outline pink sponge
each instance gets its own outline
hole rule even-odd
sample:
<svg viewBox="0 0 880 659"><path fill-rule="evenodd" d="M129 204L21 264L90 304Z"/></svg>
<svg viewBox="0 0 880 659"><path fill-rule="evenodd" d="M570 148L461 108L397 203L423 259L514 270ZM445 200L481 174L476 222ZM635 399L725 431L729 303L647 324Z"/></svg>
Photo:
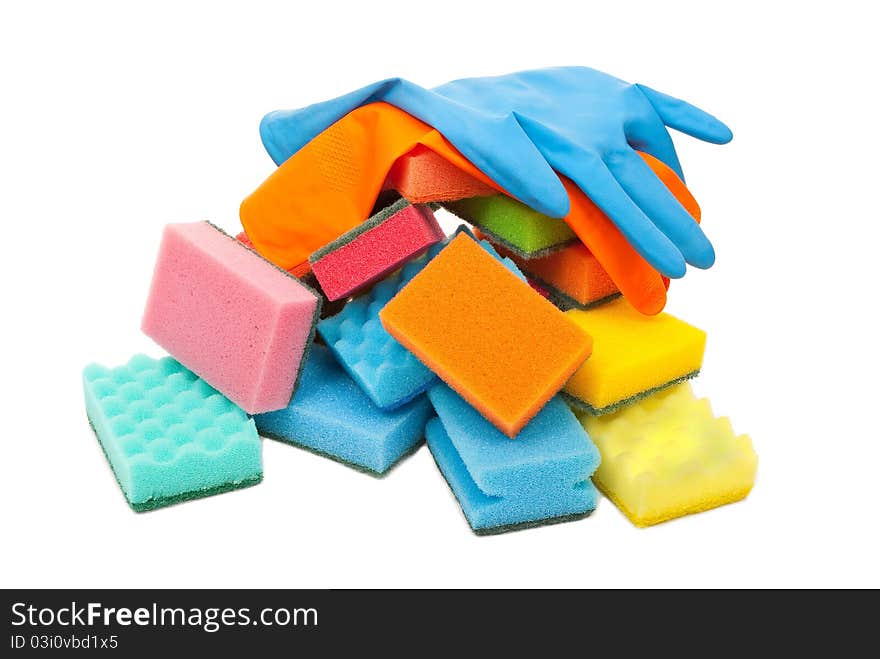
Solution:
<svg viewBox="0 0 880 659"><path fill-rule="evenodd" d="M420 145L396 161L386 178L383 189L395 190L412 203L423 203L460 200L473 197L495 195L498 191L469 175L432 150Z"/></svg>
<svg viewBox="0 0 880 659"><path fill-rule="evenodd" d="M309 259L313 274L329 300L334 301L348 296L363 287L381 278L444 238L444 234L432 212L426 205L413 206L405 198L400 200L376 214L363 223L311 255Z"/></svg>
<svg viewBox="0 0 880 659"><path fill-rule="evenodd" d="M298 280L270 263L208 222L167 225L164 231L141 329L180 362L249 413L254 414L285 408L290 400L320 312L319 297Z"/></svg>

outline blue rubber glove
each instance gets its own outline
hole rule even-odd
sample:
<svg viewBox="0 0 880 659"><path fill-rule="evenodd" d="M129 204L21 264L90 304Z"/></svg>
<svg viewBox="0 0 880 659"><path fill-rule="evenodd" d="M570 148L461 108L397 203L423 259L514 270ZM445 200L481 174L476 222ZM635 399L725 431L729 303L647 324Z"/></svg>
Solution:
<svg viewBox="0 0 880 659"><path fill-rule="evenodd" d="M613 221L637 251L661 273L675 278L685 275L685 262L704 269L714 264L715 252L699 226L637 154L636 148L659 159L684 178L667 126L708 142L723 144L733 139L729 128L711 115L687 103L644 86L631 84L586 67L561 67L492 77L457 80L429 90L399 78L383 80L332 100L297 110L272 112L263 118L260 129L263 142L272 159L279 165L319 133L357 107L377 101L387 101L437 129L479 169L523 203L546 215L563 218L569 211L569 198L556 172L569 178Z"/></svg>

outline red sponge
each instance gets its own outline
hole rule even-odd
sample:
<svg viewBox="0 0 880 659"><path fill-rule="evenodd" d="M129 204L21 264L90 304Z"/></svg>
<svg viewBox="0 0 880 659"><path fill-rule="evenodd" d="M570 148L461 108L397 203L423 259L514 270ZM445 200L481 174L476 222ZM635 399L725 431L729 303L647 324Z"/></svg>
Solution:
<svg viewBox="0 0 880 659"><path fill-rule="evenodd" d="M432 212L427 206L421 205L412 206L406 199L401 199L311 255L309 260L314 275L329 300L333 301L345 298L397 268L445 237Z"/></svg>
<svg viewBox="0 0 880 659"><path fill-rule="evenodd" d="M496 190L469 175L427 147L420 145L397 160L388 174L383 187L384 190L395 190L412 203L423 203L447 201L454 201L467 198L499 194Z"/></svg>

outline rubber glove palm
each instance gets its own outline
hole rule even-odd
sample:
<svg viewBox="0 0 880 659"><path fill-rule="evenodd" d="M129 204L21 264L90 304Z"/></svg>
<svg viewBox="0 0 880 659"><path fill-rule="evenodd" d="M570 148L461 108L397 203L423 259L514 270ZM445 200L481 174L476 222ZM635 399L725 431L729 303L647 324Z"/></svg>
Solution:
<svg viewBox="0 0 880 659"><path fill-rule="evenodd" d="M378 101L389 102L437 129L466 157L498 185L535 210L557 218L569 213L569 197L557 173L573 181L617 226L634 248L661 273L677 278L685 274L685 261L703 269L714 264L714 250L699 226L636 153L635 149L651 154L684 178L667 126L708 142L727 143L733 135L721 121L692 105L643 86L630 84L585 66L533 70L504 76L456 80L431 90L398 78L381 81L340 97L298 110L270 112L261 123L261 137L275 163L282 163L330 125L361 105Z"/></svg>

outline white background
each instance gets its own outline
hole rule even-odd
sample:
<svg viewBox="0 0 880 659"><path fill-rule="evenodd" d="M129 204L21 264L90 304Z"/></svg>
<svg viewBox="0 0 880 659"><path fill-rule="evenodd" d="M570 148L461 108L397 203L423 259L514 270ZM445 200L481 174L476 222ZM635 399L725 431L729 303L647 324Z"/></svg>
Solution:
<svg viewBox="0 0 880 659"><path fill-rule="evenodd" d="M2 252L3 324L2 528L0 586L218 587L511 586L879 586L878 565L877 268L878 217L877 42L870 3L685 3L444 2L280 3L145 3L139 11L111 2L4 2L0 11L0 193L5 246ZM130 512L85 420L79 372L90 360L116 366L134 353L162 354L138 329L162 224L206 218L236 232L238 205L274 168L259 142L258 121L270 109L307 105L393 74L430 86L453 78L564 64L584 64L689 99L730 123L736 139L722 148L675 136L689 184L703 207L704 226L717 248L717 266L673 283L668 310L708 331L707 355L696 389L752 437L760 458L758 483L746 502L645 530L637 530L606 500L589 520L489 538L474 537L425 449L380 481L286 445L264 441L265 480L259 487L141 515Z"/></svg>

